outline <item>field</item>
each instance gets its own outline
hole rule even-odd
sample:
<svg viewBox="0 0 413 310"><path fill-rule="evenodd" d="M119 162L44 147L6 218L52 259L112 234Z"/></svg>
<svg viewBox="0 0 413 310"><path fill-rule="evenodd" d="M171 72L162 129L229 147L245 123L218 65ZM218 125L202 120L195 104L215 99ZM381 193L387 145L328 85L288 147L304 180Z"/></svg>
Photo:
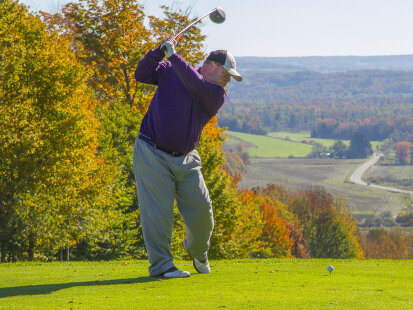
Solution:
<svg viewBox="0 0 413 310"><path fill-rule="evenodd" d="M304 140L309 141L311 140L324 145L327 146L332 146L336 141L337 140L329 139L311 138L310 132L291 133L289 132L271 132L267 134L268 136L275 137L283 139L288 139L296 141L300 141L300 142ZM349 140L343 140L343 142L347 145L351 144Z"/></svg>
<svg viewBox="0 0 413 310"><path fill-rule="evenodd" d="M394 215L405 206L401 194L394 193L366 186L362 186L354 184L349 181L349 177L359 165L366 160L356 159L348 160L326 159L301 159L297 158L293 159L281 158L252 158L250 163L247 167L247 172L240 181L239 186L249 188L256 186L264 186L270 183L284 184L290 188L295 189L300 189L315 185L323 186L328 191L334 194L338 197L343 197L347 199L350 209L357 219L361 220L366 214L377 214L383 211L392 211Z"/></svg>
<svg viewBox="0 0 413 310"><path fill-rule="evenodd" d="M270 133L266 136L249 134L231 131L224 131L229 137L226 143L231 145L239 143L243 141L247 142L245 147L251 157L263 157L267 158L272 157L284 158L293 157L305 157L312 152L312 145L305 143L300 142L304 140L308 141L312 140L328 147L333 145L336 140L328 139L312 139L309 132L296 133L278 132L274 132ZM378 141L371 141L371 144L374 151L383 143ZM345 140L343 142L349 145L351 141ZM238 138L235 141L232 137Z"/></svg>
<svg viewBox="0 0 413 310"><path fill-rule="evenodd" d="M266 260L253 260L211 261L212 273L208 275L193 274L190 278L180 279L164 279L147 277L148 262L144 261L108 262L34 263L0 264L0 309L222 309L408 309L413 309L413 261L365 260L276 259ZM178 261L177 266L193 273L194 269L189 261ZM331 275L327 271L328 265L334 265L334 270Z"/></svg>
<svg viewBox="0 0 413 310"><path fill-rule="evenodd" d="M392 186L408 190L413 190L413 166L407 166L385 165L376 165L365 173L364 179L369 182L381 185L388 186Z"/></svg>
<svg viewBox="0 0 413 310"><path fill-rule="evenodd" d="M309 132L297 133L276 132L270 134L281 138L277 138L227 131L225 132L229 135L226 141L226 147L231 147L242 142L252 158L250 164L247 165L247 171L241 180L238 186L249 188L257 186L265 186L270 183L283 184L293 189L301 189L313 185L323 186L337 197L344 197L348 202L350 209L360 222L367 215L380 213L384 211L390 211L395 215L406 205L401 194L394 193L379 189L354 184L349 181L350 176L358 166L363 163L366 159L315 159L305 158L307 154L311 152L312 146L307 144L299 143L282 139L288 138L292 140L314 140L327 146L331 145L336 141L325 139L311 139ZM372 141L372 146L379 147L381 142ZM399 173L395 171L395 175L405 175L411 171ZM287 158L291 155L295 158ZM254 144L258 147L253 148Z"/></svg>
<svg viewBox="0 0 413 310"><path fill-rule="evenodd" d="M251 157L275 157L286 158L290 156L299 157L304 157L312 151L312 147L311 145L295 142L278 139L267 136L249 134L230 131L226 131L225 133L231 136L234 136L250 143L246 146ZM248 147L252 145L256 147Z"/></svg>

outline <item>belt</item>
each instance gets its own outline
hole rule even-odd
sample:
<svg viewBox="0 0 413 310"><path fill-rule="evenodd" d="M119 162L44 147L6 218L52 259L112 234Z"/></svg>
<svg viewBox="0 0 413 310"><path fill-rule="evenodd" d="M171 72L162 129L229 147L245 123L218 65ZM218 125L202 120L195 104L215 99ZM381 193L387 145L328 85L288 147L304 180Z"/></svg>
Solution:
<svg viewBox="0 0 413 310"><path fill-rule="evenodd" d="M151 146L163 152L167 153L172 156L177 157L185 155L184 153L176 152L171 152L163 149L159 147L148 137L140 133L139 132L138 138L144 141Z"/></svg>

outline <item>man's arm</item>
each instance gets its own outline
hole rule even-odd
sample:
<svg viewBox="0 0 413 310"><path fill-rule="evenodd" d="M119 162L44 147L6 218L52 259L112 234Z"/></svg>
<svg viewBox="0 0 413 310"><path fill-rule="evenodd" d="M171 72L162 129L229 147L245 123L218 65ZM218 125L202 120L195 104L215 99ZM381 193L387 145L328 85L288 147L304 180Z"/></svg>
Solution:
<svg viewBox="0 0 413 310"><path fill-rule="evenodd" d="M171 56L168 59L171 63L174 70L195 101L201 105L203 109L207 111L212 116L216 114L224 102L226 97L226 94L224 88L218 85L213 84L205 80L205 78L193 68L181 57L176 53Z"/></svg>
<svg viewBox="0 0 413 310"><path fill-rule="evenodd" d="M159 64L163 59L165 55L163 51L159 47L149 51L139 63L135 71L134 78L139 82L149 84L158 85L158 74L163 65Z"/></svg>

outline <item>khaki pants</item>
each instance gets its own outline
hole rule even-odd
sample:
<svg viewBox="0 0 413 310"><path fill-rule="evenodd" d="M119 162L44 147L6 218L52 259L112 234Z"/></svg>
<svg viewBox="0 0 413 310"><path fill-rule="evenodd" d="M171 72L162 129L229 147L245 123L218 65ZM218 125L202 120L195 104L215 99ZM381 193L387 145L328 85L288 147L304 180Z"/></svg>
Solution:
<svg viewBox="0 0 413 310"><path fill-rule="evenodd" d="M206 259L213 227L213 218L212 203L201 172L201 162L198 152L194 150L186 155L174 157L151 146L142 140L136 138L133 159L134 172L136 180L140 215L144 239L150 262L149 272L151 276L157 276L174 266L170 248L173 225L173 203L176 198L178 208L183 218L186 229L186 234L184 242L184 248L191 256L201 260Z"/></svg>

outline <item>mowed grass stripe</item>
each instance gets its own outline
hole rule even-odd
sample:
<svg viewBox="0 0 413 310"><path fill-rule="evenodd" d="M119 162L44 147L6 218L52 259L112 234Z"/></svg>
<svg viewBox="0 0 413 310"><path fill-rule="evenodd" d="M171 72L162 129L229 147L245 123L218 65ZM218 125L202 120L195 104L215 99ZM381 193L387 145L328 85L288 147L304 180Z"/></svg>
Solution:
<svg viewBox="0 0 413 310"><path fill-rule="evenodd" d="M211 261L212 273L207 275L196 274L190 261L177 261L176 266L192 273L191 278L167 280L147 277L147 261L78 262L66 263L21 263L0 265L0 309L216 309L220 308L233 309L402 309L413 309L413 280L413 260L339 260L317 259L252 259L250 260L227 260ZM327 270L328 265L334 265L334 270L330 277Z"/></svg>
<svg viewBox="0 0 413 310"><path fill-rule="evenodd" d="M289 139L297 141L301 141L305 140L309 142L311 140L326 146L329 147L333 145L338 139L328 139L316 138L312 138L310 132L304 132L306 131L297 133L281 132L271 132L267 134L268 136L275 137L283 139L289 138ZM378 149L382 146L383 142L381 141L370 141L373 150L377 150ZM342 140L344 144L345 143L348 147L350 144L350 140Z"/></svg>
<svg viewBox="0 0 413 310"><path fill-rule="evenodd" d="M256 135L244 133L229 131L225 131L225 135L226 134L237 137L241 139L254 144L257 148L249 148L248 151L249 155L253 157L273 157L286 158L290 156L299 157L306 157L312 150L312 146L306 144L278 139L266 136Z"/></svg>
<svg viewBox="0 0 413 310"><path fill-rule="evenodd" d="M312 138L310 132L291 133L287 132L271 132L266 135L273 137L284 139L288 138L295 141L299 141L300 142L304 140L308 141L312 141L311 140L326 146L331 146L338 140L330 139ZM350 144L350 140L342 140L347 146Z"/></svg>

